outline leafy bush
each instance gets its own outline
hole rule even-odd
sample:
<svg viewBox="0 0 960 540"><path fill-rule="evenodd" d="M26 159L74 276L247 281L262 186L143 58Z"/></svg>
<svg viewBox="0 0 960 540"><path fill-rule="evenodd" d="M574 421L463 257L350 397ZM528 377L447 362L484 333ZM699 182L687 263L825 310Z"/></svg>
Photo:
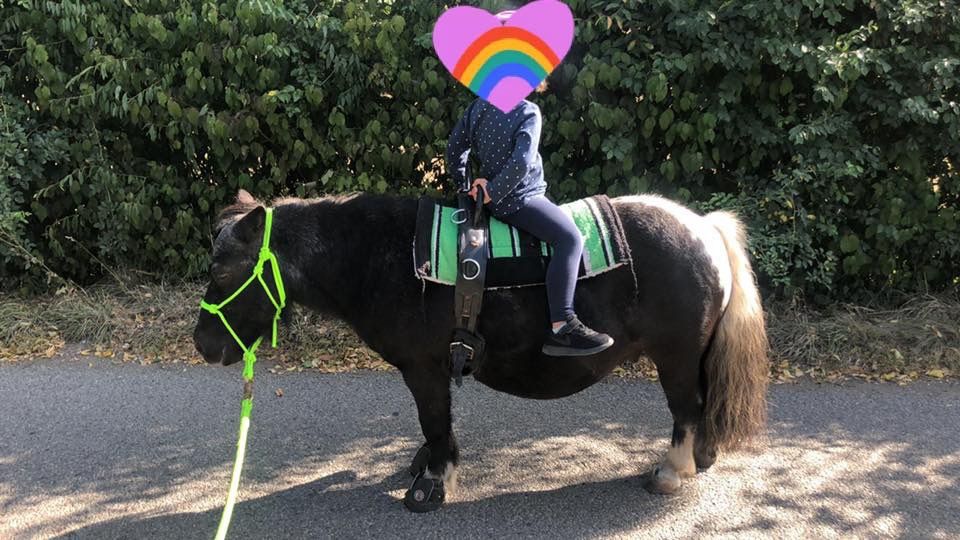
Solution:
<svg viewBox="0 0 960 540"><path fill-rule="evenodd" d="M108 264L194 277L205 271L214 212L241 186L264 198L287 193L302 195L357 190L410 194L442 189L445 137L472 96L446 73L432 52L430 30L442 7L436 3L351 0L61 1L22 0L0 9L3 166L16 172L0 195L0 221L30 253L64 276L84 282L95 279ZM537 99L546 119L542 152L553 195L562 201L602 191L612 195L655 190L702 208L735 208L751 224L756 265L767 287L826 298L892 287L910 289L955 287L960 270L956 215L960 193L960 12L936 1L840 0L741 3L658 0L642 3L572 0L578 31L571 53L551 78L551 92ZM22 257L0 245L0 276L7 284L33 284Z"/></svg>
<svg viewBox="0 0 960 540"><path fill-rule="evenodd" d="M0 66L0 175L4 180L0 185L0 270L30 273L45 279L45 283L56 276L54 272L45 267L36 245L35 227L31 229L29 205L30 186L43 182L48 176L57 174L53 166L66 149L63 132L55 128L42 133L38 133L35 117L27 103L20 100L8 100L3 84L11 72L9 66Z"/></svg>

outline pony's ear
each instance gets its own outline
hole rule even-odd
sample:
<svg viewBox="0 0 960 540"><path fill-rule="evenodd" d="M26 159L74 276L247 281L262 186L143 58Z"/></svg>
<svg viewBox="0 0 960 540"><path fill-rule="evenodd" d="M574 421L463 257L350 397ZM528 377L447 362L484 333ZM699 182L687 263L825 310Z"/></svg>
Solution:
<svg viewBox="0 0 960 540"><path fill-rule="evenodd" d="M266 212L264 206L258 206L241 218L234 226L235 233L240 240L246 243L257 241L261 238L265 223Z"/></svg>
<svg viewBox="0 0 960 540"><path fill-rule="evenodd" d="M236 199L236 203L242 205L254 205L258 203L250 193L243 189L239 189Z"/></svg>

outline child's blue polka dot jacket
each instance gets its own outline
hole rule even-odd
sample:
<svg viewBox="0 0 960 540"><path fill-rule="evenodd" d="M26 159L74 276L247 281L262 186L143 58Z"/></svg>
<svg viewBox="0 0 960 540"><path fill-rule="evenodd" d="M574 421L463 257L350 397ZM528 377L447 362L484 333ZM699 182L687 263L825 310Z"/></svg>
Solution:
<svg viewBox="0 0 960 540"><path fill-rule="evenodd" d="M537 105L525 100L520 103L510 112L506 114L479 97L466 110L451 133L447 148L446 160L450 174L458 187L468 187L474 178L486 178L488 182L487 189L492 201L487 205L495 217L512 214L523 207L525 200L532 196L544 194L546 189L541 157L538 150L542 123L540 111ZM468 163L472 151L480 165L479 170L468 180Z"/></svg>

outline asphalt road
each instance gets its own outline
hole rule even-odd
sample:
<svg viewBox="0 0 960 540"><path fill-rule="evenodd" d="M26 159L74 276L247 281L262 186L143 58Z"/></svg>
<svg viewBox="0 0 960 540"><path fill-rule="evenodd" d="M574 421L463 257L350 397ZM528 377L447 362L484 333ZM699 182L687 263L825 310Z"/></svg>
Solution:
<svg viewBox="0 0 960 540"><path fill-rule="evenodd" d="M722 456L716 467L688 482L679 496L654 496L642 490L642 476L667 448L671 420L657 384L611 380L565 400L538 403L496 393L470 380L455 395L455 426L463 452L459 490L438 513L408 514L400 501L409 479L405 469L421 441L413 402L397 373L326 375L308 373L270 374L260 365L246 468L231 533L231 538L476 538L691 537L703 535L797 537L959 537L960 529L960 384L919 383L908 386L857 384L844 386L805 384L773 387L770 431L764 445L755 451ZM124 365L85 358L0 364L0 538L211 538L228 482L235 441L240 389L240 366Z"/></svg>

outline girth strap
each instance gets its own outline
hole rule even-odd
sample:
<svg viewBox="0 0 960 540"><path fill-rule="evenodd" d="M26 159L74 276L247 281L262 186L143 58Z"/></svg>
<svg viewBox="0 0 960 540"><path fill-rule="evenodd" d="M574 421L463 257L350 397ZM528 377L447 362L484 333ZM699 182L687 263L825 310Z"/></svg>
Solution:
<svg viewBox="0 0 960 540"><path fill-rule="evenodd" d="M458 270L455 288L455 330L450 347L451 357L451 374L455 379L457 386L462 386L463 371L469 362L478 362L483 353L484 341L476 331L477 323L482 304L488 257L488 243L489 239L488 218L484 215L481 190L475 203L467 193L459 193L458 198L459 210L453 215L459 224Z"/></svg>

